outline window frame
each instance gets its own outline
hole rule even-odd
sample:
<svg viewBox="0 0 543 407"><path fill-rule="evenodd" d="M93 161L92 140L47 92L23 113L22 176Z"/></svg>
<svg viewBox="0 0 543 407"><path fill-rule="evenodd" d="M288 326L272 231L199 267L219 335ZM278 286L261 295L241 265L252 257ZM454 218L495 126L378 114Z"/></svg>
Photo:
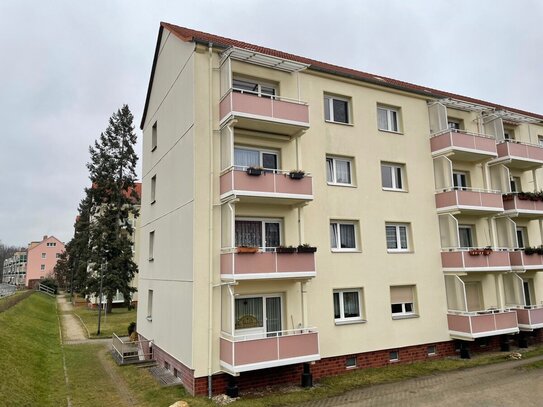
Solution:
<svg viewBox="0 0 543 407"><path fill-rule="evenodd" d="M236 221L252 221L261 222L261 226L262 246L258 247L264 251L270 251L266 249L272 249L277 248L272 246L266 246L265 238L266 232L266 223L278 223L279 227L279 246L284 245L284 235L283 237L284 230L283 223L283 219L279 218L267 218L263 217L259 218L255 217L245 217L242 216L234 218L234 231L235 233ZM234 246L237 247L235 240L235 235L234 238Z"/></svg>
<svg viewBox="0 0 543 407"><path fill-rule="evenodd" d="M358 227L358 221L340 220L330 220L330 228L334 224L338 224L336 236L336 241L339 247L332 247L332 241L330 241L330 247L332 252L360 252L359 246ZM354 228L354 232L355 246L352 248L341 248L341 233L340 231L341 225L352 225Z"/></svg>
<svg viewBox="0 0 543 407"><path fill-rule="evenodd" d="M326 177L328 185L337 186L347 186L351 187L355 186L353 174L354 158L336 156L330 155L326 155ZM349 171L350 183L337 182L337 170L336 161L341 161L349 163ZM332 163L332 181L328 180L328 165L329 159Z"/></svg>
<svg viewBox="0 0 543 407"><path fill-rule="evenodd" d="M411 249L410 228L410 223L401 223L385 222L385 237L387 249L387 253L408 253L412 251ZM395 232L397 248L388 248L387 227L395 227ZM401 239L400 228L405 228L406 244L406 248L401 248Z"/></svg>
<svg viewBox="0 0 543 407"><path fill-rule="evenodd" d="M475 225L469 224L458 224L458 242L459 248L463 248L468 249L472 248L476 246ZM469 230L469 238L471 241L472 246L465 246L461 245L460 230L460 229Z"/></svg>
<svg viewBox="0 0 543 407"><path fill-rule="evenodd" d="M146 320L150 322L152 321L153 308L153 304L154 290L152 289L148 289L147 304L147 313Z"/></svg>
<svg viewBox="0 0 543 407"><path fill-rule="evenodd" d="M46 265L45 264L41 264L40 267L40 271L45 271L46 267Z"/></svg>
<svg viewBox="0 0 543 407"><path fill-rule="evenodd" d="M340 96L324 92L323 99L324 116L325 122L330 123L340 124L347 125L352 125L353 123L352 117L351 98L344 96ZM336 121L334 117L333 102L335 100L346 102L346 115L347 121ZM327 119L326 110L326 104L328 104L329 117Z"/></svg>
<svg viewBox="0 0 543 407"><path fill-rule="evenodd" d="M377 104L377 127L379 131L388 132L398 134L402 134L401 117L401 107L392 106L380 104ZM388 128L381 128L379 118L379 110L386 112L386 119ZM396 118L395 122L397 130L394 130L393 127L394 122L392 112L394 112Z"/></svg>
<svg viewBox="0 0 543 407"><path fill-rule="evenodd" d="M333 289L333 295L332 302L334 308L334 296L338 293L340 312L340 317L338 318L335 317L335 308L334 311L334 321L335 325L340 325L354 323L360 323L367 322L363 312L364 308L363 303L363 288L362 287L358 288ZM345 309L343 293L356 293L358 297L358 308L359 316L355 317L345 317Z"/></svg>
<svg viewBox="0 0 543 407"><path fill-rule="evenodd" d="M407 192L406 183L406 177L405 164L386 162L381 161L381 179L382 189L386 191ZM392 183L392 187L388 187L384 186L383 171L384 168L390 168L391 179ZM398 188L397 170L399 170L400 184L401 182L402 187Z"/></svg>
<svg viewBox="0 0 543 407"><path fill-rule="evenodd" d="M522 249L526 248L524 247L529 247L528 232L528 228L525 226L516 226L516 230L517 244L517 248ZM522 245L520 244L519 239L518 240L520 234L520 236L522 241Z"/></svg>
<svg viewBox="0 0 543 407"><path fill-rule="evenodd" d="M46 259L46 254L47 253L43 252L41 254L41 259Z"/></svg>
<svg viewBox="0 0 543 407"><path fill-rule="evenodd" d="M278 94L279 87L277 83L269 82L256 78L249 77L245 77L241 75L233 74L232 77L232 91L240 93L246 93L250 95L274 99L279 99ZM234 84L235 79L236 80L254 84L258 90L256 91L252 91L240 88L236 88ZM267 87L273 90L273 95L266 93L262 93L262 87Z"/></svg>
<svg viewBox="0 0 543 407"><path fill-rule="evenodd" d="M149 232L149 244L148 251L149 249L148 258L149 261L153 261L154 260L154 256L155 236L155 230Z"/></svg>
<svg viewBox="0 0 543 407"><path fill-rule="evenodd" d="M392 319L404 319L409 318L418 317L418 311L416 307L416 285L398 285L390 286L390 307ZM400 302L392 302L392 290L395 288L410 288L411 290L412 302L408 302L404 301ZM394 305L401 305L402 310L399 312L393 312L392 307ZM406 304L411 304L411 311L406 311Z"/></svg>
<svg viewBox="0 0 543 407"><path fill-rule="evenodd" d="M453 169L452 172L453 183L452 186L453 190L469 190L471 187L470 172L468 171L457 170ZM465 185L459 185L463 182L459 182L457 181L462 181L462 176L465 182ZM458 185L455 185L455 181L456 181Z"/></svg>
<svg viewBox="0 0 543 407"><path fill-rule="evenodd" d="M232 328L235 335L241 335L245 334L248 335L256 333L261 333L266 336L270 333L273 333L274 331L267 332L267 311L266 298L279 298L280 302L281 316L281 331L283 331L285 327L285 320L284 316L285 312L285 302L283 294L279 293L265 293L263 294L246 294L240 295L235 297L234 304L234 310L233 308L234 315L233 319L234 319ZM246 298L262 298L262 327L242 328L235 328L236 323L235 319L236 311L236 300L240 300Z"/></svg>
<svg viewBox="0 0 543 407"><path fill-rule="evenodd" d="M447 129L452 130L460 131L464 130L464 123L463 119L452 117L447 116ZM452 127L450 124L453 123L459 126L457 127Z"/></svg>
<svg viewBox="0 0 543 407"><path fill-rule="evenodd" d="M151 189L150 187L151 195L151 199L150 204L153 205L156 201L156 184L157 176L156 174L151 177Z"/></svg>
<svg viewBox="0 0 543 407"><path fill-rule="evenodd" d="M236 165L235 160L235 150L237 149L255 151L259 153L259 162L258 166L259 166L270 172L281 172L281 150L254 147L238 145L235 144L233 150L234 158L232 162L234 169L245 170L249 167L247 166ZM268 168L264 167L263 162L263 154L268 154L276 156L277 165L277 169Z"/></svg>
<svg viewBox="0 0 543 407"><path fill-rule="evenodd" d="M158 143L158 132L157 125L158 121L155 121L153 125L152 124L152 128L151 133L152 131L151 138L151 152L153 152L157 149Z"/></svg>

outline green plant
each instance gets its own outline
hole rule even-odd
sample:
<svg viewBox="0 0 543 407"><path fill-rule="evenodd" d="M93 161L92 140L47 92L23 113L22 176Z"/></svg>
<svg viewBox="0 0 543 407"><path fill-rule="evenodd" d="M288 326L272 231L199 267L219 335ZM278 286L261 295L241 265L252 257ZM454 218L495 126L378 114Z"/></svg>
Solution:
<svg viewBox="0 0 543 407"><path fill-rule="evenodd" d="M133 335L131 334L136 331L136 322L132 321L133 322L130 322L127 328L128 334L129 336Z"/></svg>

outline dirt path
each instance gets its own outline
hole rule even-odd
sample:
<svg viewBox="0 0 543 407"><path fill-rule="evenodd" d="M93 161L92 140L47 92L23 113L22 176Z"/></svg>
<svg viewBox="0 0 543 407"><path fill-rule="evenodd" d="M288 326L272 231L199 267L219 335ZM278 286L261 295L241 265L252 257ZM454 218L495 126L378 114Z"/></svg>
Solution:
<svg viewBox="0 0 543 407"><path fill-rule="evenodd" d="M97 355L98 359L104 370L107 373L115 387L117 392L122 400L123 400L126 406L140 406L141 404L131 391L127 386L122 377L119 376L115 370L115 366L111 364L113 363L109 359L108 361L107 354L104 349L100 349Z"/></svg>
<svg viewBox="0 0 543 407"><path fill-rule="evenodd" d="M434 375L405 381L381 385L371 386L349 392L343 395L322 400L301 404L307 407L361 407L365 406L402 407L408 406L419 407L455 407L459 406L468 407L540 407L543 403L543 387L540 383L543 379L543 369L526 370L521 367L543 359L543 356L520 361L513 361Z"/></svg>
<svg viewBox="0 0 543 407"><path fill-rule="evenodd" d="M64 342L67 344L75 342L85 341L88 339L86 331L79 319L74 314L70 313L73 309L72 304L68 302L64 296L58 296L57 299L58 307L60 315Z"/></svg>

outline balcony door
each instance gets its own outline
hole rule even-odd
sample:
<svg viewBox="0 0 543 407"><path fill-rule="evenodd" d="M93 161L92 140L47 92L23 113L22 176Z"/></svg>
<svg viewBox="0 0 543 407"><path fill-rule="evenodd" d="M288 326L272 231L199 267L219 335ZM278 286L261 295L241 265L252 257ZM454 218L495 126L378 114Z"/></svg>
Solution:
<svg viewBox="0 0 543 407"><path fill-rule="evenodd" d="M266 295L262 296L249 296L235 299L235 335L247 335L248 339L252 338L256 339L260 337L271 336L276 336L282 329L282 298L278 295Z"/></svg>
<svg viewBox="0 0 543 407"><path fill-rule="evenodd" d="M459 243L461 248L469 248L474 247L473 231L473 227L470 225L460 225L458 226L459 234Z"/></svg>
<svg viewBox="0 0 543 407"><path fill-rule="evenodd" d="M259 247L265 250L275 248L281 244L281 221L276 219L262 219L238 218L235 222L235 243L236 247L244 246L251 247Z"/></svg>
<svg viewBox="0 0 543 407"><path fill-rule="evenodd" d="M456 190L465 190L469 187L468 183L468 174L464 172L454 171L453 172L453 184Z"/></svg>
<svg viewBox="0 0 543 407"><path fill-rule="evenodd" d="M250 79L242 78L238 78L234 77L232 83L233 88L234 92L245 93L256 95L260 97L265 97L270 98L276 95L276 88L274 84L257 81Z"/></svg>
<svg viewBox="0 0 543 407"><path fill-rule="evenodd" d="M528 306L534 305L534 298L533 294L534 292L534 288L533 279L527 279L523 280L523 287L525 299L525 305Z"/></svg>
<svg viewBox="0 0 543 407"><path fill-rule="evenodd" d="M467 307L467 311L479 311L483 309L482 292L482 287L480 282L465 282L465 288Z"/></svg>

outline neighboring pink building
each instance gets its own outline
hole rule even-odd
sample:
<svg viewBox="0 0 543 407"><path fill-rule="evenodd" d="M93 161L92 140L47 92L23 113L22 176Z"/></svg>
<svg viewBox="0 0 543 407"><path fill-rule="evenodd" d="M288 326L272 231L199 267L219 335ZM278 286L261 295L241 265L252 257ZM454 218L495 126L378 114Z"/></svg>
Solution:
<svg viewBox="0 0 543 407"><path fill-rule="evenodd" d="M27 270L25 284L28 288L33 288L37 281L51 275L60 255L65 249L65 244L53 236L49 236L45 235L42 241L38 242L31 242L28 246L28 251Z"/></svg>

